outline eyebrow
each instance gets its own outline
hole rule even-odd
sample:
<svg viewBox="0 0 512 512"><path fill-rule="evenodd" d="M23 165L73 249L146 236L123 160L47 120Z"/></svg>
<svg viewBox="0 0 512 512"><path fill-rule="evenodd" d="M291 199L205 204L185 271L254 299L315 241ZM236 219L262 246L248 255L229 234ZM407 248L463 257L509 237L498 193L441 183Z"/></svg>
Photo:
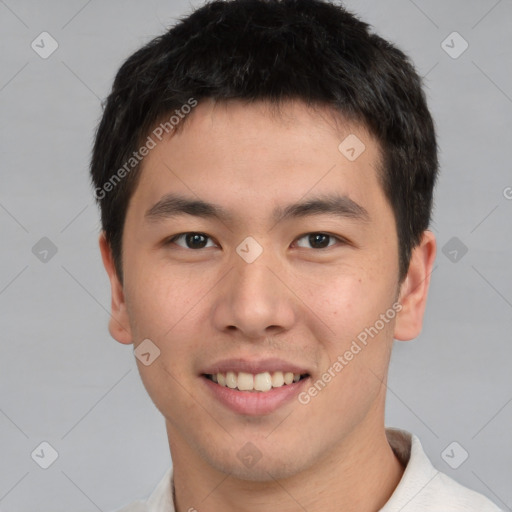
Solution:
<svg viewBox="0 0 512 512"><path fill-rule="evenodd" d="M342 218L346 218L366 222L370 221L370 216L367 210L347 196L336 194L324 194L304 201L300 201L283 207L276 207L273 212L272 217L275 223L292 218L299 218L314 215L332 215ZM233 216L224 207L198 199L193 199L171 193L164 196L144 213L146 220L150 222L156 222L184 215L216 219L222 222L232 222Z"/></svg>

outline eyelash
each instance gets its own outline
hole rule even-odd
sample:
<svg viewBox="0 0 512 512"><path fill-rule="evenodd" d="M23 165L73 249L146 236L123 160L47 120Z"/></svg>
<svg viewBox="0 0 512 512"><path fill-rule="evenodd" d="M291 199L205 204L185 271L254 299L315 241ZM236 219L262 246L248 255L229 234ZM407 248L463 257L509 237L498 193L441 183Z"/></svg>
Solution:
<svg viewBox="0 0 512 512"><path fill-rule="evenodd" d="M308 232L298 237L296 240L299 240L305 237L312 235L323 235L336 240L339 244L344 245L348 244L347 240L329 233L323 232ZM169 245L176 242L179 239L188 235L199 235L204 237L209 240L213 240L212 238L204 233L200 232L185 232L173 236L164 243L164 245ZM193 248L179 246L180 248L193 251L199 251L206 248L192 249ZM318 251L323 249L327 249L334 246L335 244L320 248L310 248Z"/></svg>

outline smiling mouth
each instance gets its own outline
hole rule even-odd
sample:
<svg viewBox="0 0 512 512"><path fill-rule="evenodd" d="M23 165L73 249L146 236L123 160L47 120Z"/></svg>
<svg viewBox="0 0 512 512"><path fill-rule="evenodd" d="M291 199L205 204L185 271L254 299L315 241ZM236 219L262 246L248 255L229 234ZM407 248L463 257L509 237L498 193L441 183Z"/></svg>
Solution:
<svg viewBox="0 0 512 512"><path fill-rule="evenodd" d="M287 386L309 377L307 373L303 374L279 371L273 372L264 372L255 374L244 372L237 372L229 371L224 373L208 374L203 374L204 377L214 382L220 386L240 391L251 392L259 392L264 393L276 388Z"/></svg>

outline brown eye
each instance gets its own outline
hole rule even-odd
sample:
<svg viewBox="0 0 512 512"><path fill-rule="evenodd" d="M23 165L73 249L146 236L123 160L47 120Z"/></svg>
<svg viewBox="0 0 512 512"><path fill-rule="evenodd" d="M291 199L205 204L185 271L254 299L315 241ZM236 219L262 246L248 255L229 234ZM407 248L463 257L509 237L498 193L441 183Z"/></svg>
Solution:
<svg viewBox="0 0 512 512"><path fill-rule="evenodd" d="M169 243L176 243L178 246L189 249L202 249L206 247L209 239L209 237L202 233L190 232L188 233L184 233L177 235L169 240ZM184 241L184 246L182 241L182 243L178 243L178 239Z"/></svg>
<svg viewBox="0 0 512 512"><path fill-rule="evenodd" d="M297 240L301 240L305 239L312 249L321 249L332 246L336 241L342 242L342 240L335 236L324 233L319 232L317 233L311 233L304 235ZM296 244L300 247L304 247L309 248L309 247L299 244ZM333 241L334 243L329 243Z"/></svg>

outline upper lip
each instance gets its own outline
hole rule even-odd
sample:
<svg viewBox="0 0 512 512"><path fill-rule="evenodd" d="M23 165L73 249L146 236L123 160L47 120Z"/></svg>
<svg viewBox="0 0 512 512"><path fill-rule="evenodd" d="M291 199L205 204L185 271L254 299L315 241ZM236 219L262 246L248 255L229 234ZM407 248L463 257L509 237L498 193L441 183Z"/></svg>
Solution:
<svg viewBox="0 0 512 512"><path fill-rule="evenodd" d="M256 360L252 360L240 358L233 358L219 361L210 365L202 371L202 374L213 375L219 373L225 373L229 371L238 372L243 372L255 374L267 372L274 372L279 371L300 374L310 373L305 367L276 358L272 358Z"/></svg>

